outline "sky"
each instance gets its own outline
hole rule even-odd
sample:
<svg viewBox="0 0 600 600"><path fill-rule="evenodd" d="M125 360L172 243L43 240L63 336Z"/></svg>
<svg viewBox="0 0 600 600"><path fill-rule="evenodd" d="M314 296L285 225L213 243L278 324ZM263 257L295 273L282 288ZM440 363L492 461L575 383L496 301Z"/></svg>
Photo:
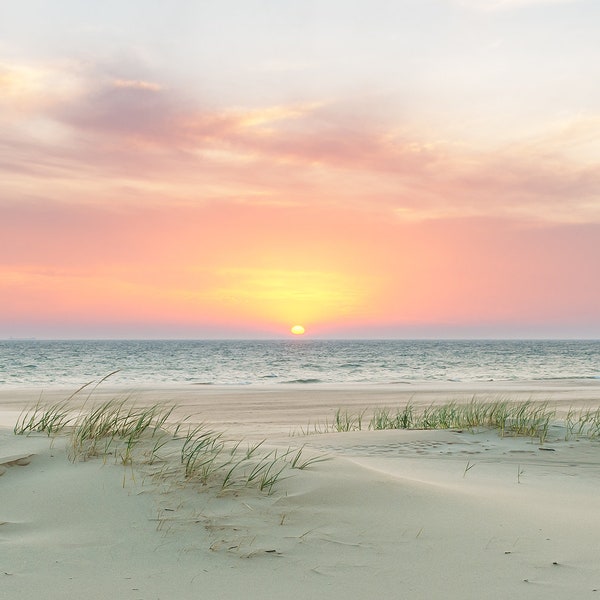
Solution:
<svg viewBox="0 0 600 600"><path fill-rule="evenodd" d="M0 3L0 338L287 338L292 325L301 324L311 338L600 338L600 3L595 0L183 0L168 2L146 0L20 0Z"/></svg>

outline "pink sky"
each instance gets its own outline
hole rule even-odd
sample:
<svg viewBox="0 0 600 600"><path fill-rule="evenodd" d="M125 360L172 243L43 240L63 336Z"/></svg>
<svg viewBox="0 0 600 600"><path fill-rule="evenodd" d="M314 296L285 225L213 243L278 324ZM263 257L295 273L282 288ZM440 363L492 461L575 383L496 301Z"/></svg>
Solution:
<svg viewBox="0 0 600 600"><path fill-rule="evenodd" d="M103 14L61 1L63 19L40 12L26 19L25 8L7 11L0 53L0 337L283 337L298 322L314 337L600 337L600 94L591 69L600 57L588 22L599 10L587 1L440 2L401 2L379 14L360 2L346 4L335 22L326 11L298 12L274 2L262 3L263 12L231 12L215 3L185 14L167 14L167 9L151 8L142 24L109 1ZM410 25L419 22L422 36L416 37ZM562 27L566 21L574 28L570 37ZM560 54L552 31L563 40ZM441 29L441 17L455 29Z"/></svg>

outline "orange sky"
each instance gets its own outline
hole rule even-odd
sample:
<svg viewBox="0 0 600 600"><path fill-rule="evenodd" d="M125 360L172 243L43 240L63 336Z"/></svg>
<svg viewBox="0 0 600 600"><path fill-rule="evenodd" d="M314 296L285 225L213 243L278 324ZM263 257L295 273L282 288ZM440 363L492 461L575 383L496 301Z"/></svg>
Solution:
<svg viewBox="0 0 600 600"><path fill-rule="evenodd" d="M311 337L600 337L600 116L592 101L599 94L579 70L581 61L600 58L586 41L593 3L550 2L518 0L480 10L468 2L440 1L418 5L407 1L379 16L350 1L335 28L326 13L300 14L270 2L271 12L230 14L214 5L166 22L160 8L150 8L146 23L133 23L109 1L103 15L64 3L64 19L51 23L13 7L4 20L6 39L0 47L0 337L283 337L299 322ZM562 64L539 28L543 16L547 33L567 22L578 24L577 35L564 40ZM208 18L221 25L222 43L200 36ZM436 12L455 23L456 32L440 31ZM412 20L420 22L424 39L409 31ZM251 20L257 30L252 37L246 30Z"/></svg>
<svg viewBox="0 0 600 600"><path fill-rule="evenodd" d="M591 276L589 267L599 240L598 226L528 224L508 220L479 218L403 223L382 215L336 208L307 210L297 207L219 206L108 210L102 207L53 207L52 211L14 209L0 225L4 262L3 273L3 312L17 323L33 323L27 332L51 326L70 333L89 328L98 336L104 330L143 336L145 331L178 335L281 335L291 324L302 323L312 335L370 335L435 334L436 327L448 335L485 330L500 336L505 328L521 328L538 335L559 323L582 333L597 320L600 279Z"/></svg>

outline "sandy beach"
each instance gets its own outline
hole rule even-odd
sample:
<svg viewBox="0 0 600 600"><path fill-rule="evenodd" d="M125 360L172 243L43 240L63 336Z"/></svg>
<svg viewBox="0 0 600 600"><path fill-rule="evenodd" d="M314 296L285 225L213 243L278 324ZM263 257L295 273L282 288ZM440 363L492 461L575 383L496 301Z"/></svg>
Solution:
<svg viewBox="0 0 600 600"><path fill-rule="evenodd" d="M355 0L347 1L217 0L165 1L0 0L0 600L600 600L600 43L600 0Z"/></svg>
<svg viewBox="0 0 600 600"><path fill-rule="evenodd" d="M158 388L129 391L99 387L92 402L130 395L140 406L161 402L178 405L171 418L203 423L246 445L265 439L259 451L292 455L302 449L302 460L319 459L303 468L288 468L270 491L235 485L224 487L184 479L176 455L160 449L157 460L121 460L117 452L73 460L70 434L15 436L12 429L22 410L39 400L40 390L3 390L0 394L0 560L0 598L94 598L152 599L314 597L331 599L394 598L593 598L600 594L599 440L569 434L561 419L572 408L597 408L600 384L568 381L554 384L497 384L418 386L377 386L261 388ZM558 416L545 439L504 435L490 429L407 430L324 432L339 408L354 414L383 407L422 406L451 401L468 402L472 399L547 402ZM66 390L48 390L41 397L48 404L69 396Z"/></svg>

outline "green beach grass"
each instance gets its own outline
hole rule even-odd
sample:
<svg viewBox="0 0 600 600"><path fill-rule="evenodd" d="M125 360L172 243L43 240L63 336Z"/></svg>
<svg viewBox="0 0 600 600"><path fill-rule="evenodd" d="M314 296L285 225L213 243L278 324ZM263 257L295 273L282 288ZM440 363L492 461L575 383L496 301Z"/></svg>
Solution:
<svg viewBox="0 0 600 600"><path fill-rule="evenodd" d="M301 435L369 430L428 430L461 429L474 430L482 428L496 430L501 437L512 436L536 438L542 443L546 440L551 426L555 425L564 427L566 440L577 437L600 438L600 409L571 409L563 420L558 419L556 412L547 402L535 402L530 400L518 402L511 402L504 400L488 401L474 399L464 403L451 402L420 407L410 403L398 408L375 408L368 419L367 410L352 412L340 408L335 411L332 420L318 421L300 429Z"/></svg>
<svg viewBox="0 0 600 600"><path fill-rule="evenodd" d="M286 449L266 449L264 440L254 444L244 444L243 440L228 439L223 432L216 431L201 424L194 426L186 424L188 419L173 422L171 419L175 406L166 407L159 404L139 408L129 399L112 400L88 407L75 415L69 410L67 401L45 406L40 402L20 415L14 428L15 435L45 434L50 437L63 436L68 438L67 451L70 461L84 461L97 457L126 465L163 463L182 483L195 484L224 492L230 489L254 487L262 492L271 493L279 481L289 476L291 469L302 470L327 458L322 456L305 457L304 447L290 446ZM177 456L179 468L174 471L168 466L173 456Z"/></svg>
<svg viewBox="0 0 600 600"><path fill-rule="evenodd" d="M242 440L229 438L222 432L201 425L191 425L191 416L177 422L173 417L175 406L156 404L149 406L137 406L130 396L96 404L92 402L93 392L108 376L94 385L90 382L81 387L64 401L46 405L40 400L32 407L23 411L13 428L16 435L42 434L68 437L67 452L71 461L83 461L98 457L128 466L163 464L162 474L168 471L185 485L192 484L222 492L243 488L253 488L270 494L279 482L288 477L293 469L302 470L327 458L322 456L305 456L304 447L268 448L264 440L248 445ZM557 422L556 411L545 402L496 400L484 401L473 398L467 403L452 402L418 407L411 403L395 408L376 408L368 415L366 409L354 412L337 408L332 420L299 429L302 435L369 430L381 430L488 429L497 431L500 436L521 436L537 439L542 445L546 440L551 426L558 424L563 427L565 440L578 437L600 438L600 409L570 410L563 421ZM78 412L73 411L71 399L85 390L88 395Z"/></svg>

